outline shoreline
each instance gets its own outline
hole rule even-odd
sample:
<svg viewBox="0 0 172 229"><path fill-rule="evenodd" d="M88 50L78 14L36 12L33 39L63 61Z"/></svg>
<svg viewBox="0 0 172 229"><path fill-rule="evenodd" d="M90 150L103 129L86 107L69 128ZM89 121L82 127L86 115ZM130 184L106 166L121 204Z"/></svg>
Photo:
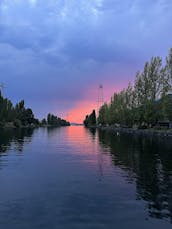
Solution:
<svg viewBox="0 0 172 229"><path fill-rule="evenodd" d="M45 128L58 127L62 127L71 126L69 125L65 125L61 126L57 125L47 125L49 124L43 125L34 125L36 124L27 125L15 126L14 124L10 123L6 123L4 126L0 126L0 129L3 130L14 129L12 130L19 129L30 129L41 128Z"/></svg>
<svg viewBox="0 0 172 229"><path fill-rule="evenodd" d="M104 131L106 131L110 133L118 135L121 134L125 134L139 136L157 137L168 138L172 138L172 129L159 129L161 130L155 129L143 129L125 128L121 127L107 126L88 126L90 127L85 127L87 128L94 129L92 128L98 129Z"/></svg>

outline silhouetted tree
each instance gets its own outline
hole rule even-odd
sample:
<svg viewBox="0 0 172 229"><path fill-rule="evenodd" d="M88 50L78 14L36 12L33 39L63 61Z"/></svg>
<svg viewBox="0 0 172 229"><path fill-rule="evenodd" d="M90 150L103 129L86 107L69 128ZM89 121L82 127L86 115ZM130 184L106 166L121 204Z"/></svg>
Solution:
<svg viewBox="0 0 172 229"><path fill-rule="evenodd" d="M98 123L103 124L118 124L128 126L132 126L133 124L137 124L141 127L146 126L153 126L157 124L159 120L165 120L172 121L172 95L169 94L169 92L172 88L172 49L171 49L167 58L166 59L166 63L163 67L162 63L162 59L159 57L155 57L151 58L150 62L145 62L144 68L142 72L137 72L135 82L133 87L130 83L127 88L118 93L114 94L109 104L105 104L99 109Z"/></svg>
<svg viewBox="0 0 172 229"><path fill-rule="evenodd" d="M71 124L65 120L58 117L54 115L49 113L47 116L47 124L51 126L68 126Z"/></svg>
<svg viewBox="0 0 172 229"><path fill-rule="evenodd" d="M91 114L86 116L85 120L84 121L84 125L87 127L91 126L95 126L96 124L96 113L94 109Z"/></svg>
<svg viewBox="0 0 172 229"><path fill-rule="evenodd" d="M29 108L26 109L24 100L22 100L18 103L14 107L11 101L6 98L3 97L1 91L0 92L0 126L3 127L6 123L10 123L15 124L13 125L17 127L24 126L34 124L39 124L39 120L35 119L32 110Z"/></svg>

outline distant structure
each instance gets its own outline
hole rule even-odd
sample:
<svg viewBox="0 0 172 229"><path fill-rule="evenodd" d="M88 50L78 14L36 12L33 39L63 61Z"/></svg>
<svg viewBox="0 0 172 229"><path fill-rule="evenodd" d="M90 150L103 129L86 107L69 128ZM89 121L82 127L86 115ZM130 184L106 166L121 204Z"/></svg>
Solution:
<svg viewBox="0 0 172 229"><path fill-rule="evenodd" d="M98 113L100 108L104 103L103 87L102 83L101 85L100 83L98 90L98 95L97 108L97 115Z"/></svg>

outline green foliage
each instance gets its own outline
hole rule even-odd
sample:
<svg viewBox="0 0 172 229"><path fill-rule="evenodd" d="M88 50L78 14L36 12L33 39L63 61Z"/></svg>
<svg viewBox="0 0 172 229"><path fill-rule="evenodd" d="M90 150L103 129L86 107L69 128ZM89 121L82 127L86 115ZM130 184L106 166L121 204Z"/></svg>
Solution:
<svg viewBox="0 0 172 229"><path fill-rule="evenodd" d="M172 94L171 94L164 96L161 101L162 113L163 118L166 120L172 121Z"/></svg>
<svg viewBox="0 0 172 229"><path fill-rule="evenodd" d="M41 125L47 125L47 122L45 118L43 120L42 118Z"/></svg>
<svg viewBox="0 0 172 229"><path fill-rule="evenodd" d="M22 124L20 120L16 119L15 119L13 123L14 123L14 126L18 128L22 126Z"/></svg>
<svg viewBox="0 0 172 229"><path fill-rule="evenodd" d="M86 116L85 120L84 121L84 125L88 127L89 126L95 126L96 124L96 114L94 109L91 114Z"/></svg>
<svg viewBox="0 0 172 229"><path fill-rule="evenodd" d="M145 126L149 127L154 126L160 121L172 121L172 97L169 93L172 88L172 50L171 48L169 55L166 59L166 63L163 67L162 63L162 59L159 57L153 57L150 61L146 63L142 72L137 72L135 82L133 87L130 83L127 88L118 93L113 95L109 104L105 104L100 108L99 112L98 123L103 125L108 124L119 124L122 126L132 126L136 124L141 127Z"/></svg>
<svg viewBox="0 0 172 229"><path fill-rule="evenodd" d="M47 119L43 119L41 123L40 123L38 119L35 119L33 112L31 108L25 108L25 104L24 100L22 100L14 106L13 105L11 101L3 97L0 90L0 127L4 127L6 123L10 124L9 123L13 124L13 126L18 127L22 127L27 126L25 127L33 126L37 126L41 124L43 125L60 126L67 126L71 124L65 120L59 118L52 114L48 114Z"/></svg>
<svg viewBox="0 0 172 229"><path fill-rule="evenodd" d="M98 122L104 125L105 124L109 123L109 114L110 116L109 112L109 108L107 104L106 103L100 108L99 113Z"/></svg>
<svg viewBox="0 0 172 229"><path fill-rule="evenodd" d="M31 109L29 108L26 109L25 106L24 100L22 100L18 103L17 103L15 107L13 105L11 101L3 97L0 90L0 120L1 126L2 128L5 124L6 123L13 123L15 127L30 126L28 125L34 124L38 124L39 122L38 120L34 118L34 115Z"/></svg>
<svg viewBox="0 0 172 229"><path fill-rule="evenodd" d="M47 122L44 118L43 122L46 123L51 126L68 126L71 124L65 120L62 119L54 115L49 113L47 116Z"/></svg>

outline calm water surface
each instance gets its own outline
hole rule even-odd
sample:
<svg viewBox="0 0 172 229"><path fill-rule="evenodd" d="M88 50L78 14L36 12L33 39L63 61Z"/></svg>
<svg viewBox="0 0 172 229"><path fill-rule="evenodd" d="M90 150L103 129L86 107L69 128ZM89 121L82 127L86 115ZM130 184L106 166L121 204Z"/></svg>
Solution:
<svg viewBox="0 0 172 229"><path fill-rule="evenodd" d="M101 131L89 130L82 127L72 127L44 129L12 131L0 131L0 228L5 229L75 229L88 229L115 228L119 229L128 228L146 229L152 228L165 229L172 228L172 140L166 141L162 139L155 139L126 136L118 136Z"/></svg>

